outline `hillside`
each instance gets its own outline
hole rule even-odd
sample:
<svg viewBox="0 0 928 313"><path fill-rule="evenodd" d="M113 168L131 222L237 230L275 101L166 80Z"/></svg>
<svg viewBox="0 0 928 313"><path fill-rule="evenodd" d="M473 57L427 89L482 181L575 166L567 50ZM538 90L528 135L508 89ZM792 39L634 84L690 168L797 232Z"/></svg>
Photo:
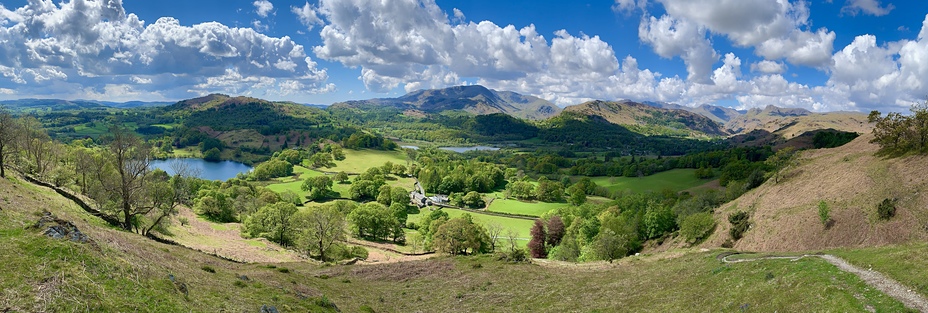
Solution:
<svg viewBox="0 0 928 313"><path fill-rule="evenodd" d="M684 110L704 116L718 123L723 125L732 119L747 112L733 109L732 108L706 104L696 107L683 106L671 103L646 101L645 104L659 108Z"/></svg>
<svg viewBox="0 0 928 313"><path fill-rule="evenodd" d="M790 139L805 132L820 129L832 129L849 132L866 133L872 129L872 125L868 123L866 114L854 112L838 112L814 113L804 109L792 108L780 108L772 105L761 109L757 108L749 110L743 114L732 118L724 126L734 134L741 134L748 133L754 130L762 130L777 134L786 139Z"/></svg>
<svg viewBox="0 0 928 313"><path fill-rule="evenodd" d="M786 178L777 183L771 180L717 210L716 216L719 226L714 234L703 246L718 247L729 237L727 215L741 209L751 213L752 228L733 246L739 250L762 251L803 251L842 247L862 247L887 245L928 238L928 177L916 173L928 173L928 156L918 156L890 159L875 157L877 146L868 142L873 138L872 134L866 134L843 146L836 148L803 151L800 158L800 165L787 171ZM876 207L885 199L898 199L896 216L887 222L877 218ZM825 230L819 219L817 205L824 200L830 208L833 225Z"/></svg>
<svg viewBox="0 0 928 313"><path fill-rule="evenodd" d="M273 307L281 312L412 312L465 312L664 311L686 311L697 308L714 311L736 311L746 306L763 311L800 311L815 310L862 311L869 308L881 311L904 311L902 304L869 287L852 274L840 272L823 260L810 258L789 262L771 260L737 264L720 264L716 252L677 251L653 256L630 257L613 263L572 264L541 260L534 264L508 264L493 257L445 257L402 263L366 265L318 265L307 262L242 264L231 262L178 246L167 245L109 227L48 190L16 180L0 179L0 233L5 241L0 247L0 260L6 269L0 274L0 312L73 311L116 312L262 312L262 307ZM88 238L86 243L47 237L43 227L33 228L43 209L52 212L65 226L69 221Z"/></svg>
<svg viewBox="0 0 928 313"><path fill-rule="evenodd" d="M367 106L388 106L406 110L414 110L429 113L438 113L450 110L464 111L479 115L498 113L505 113L516 117L528 119L544 119L555 115L562 110L552 103L541 98L505 91L496 91L478 85L458 86L441 89L421 90L412 92L397 98L387 98L349 101L332 104L332 108L363 108Z"/></svg>
<svg viewBox="0 0 928 313"><path fill-rule="evenodd" d="M37 110L44 111L84 110L91 109L100 109L108 107L117 108L155 107L168 105L170 102L154 102L136 101L120 102L106 101L84 100L39 99L19 99L17 100L6 100L0 101L0 106L16 111L26 111L28 112Z"/></svg>
<svg viewBox="0 0 928 313"><path fill-rule="evenodd" d="M719 124L704 116L681 109L665 109L630 101L616 102L595 100L565 108L564 112L600 117L614 124L621 125L637 132L649 135L703 136L723 136L728 133Z"/></svg>
<svg viewBox="0 0 928 313"><path fill-rule="evenodd" d="M191 129L195 129L213 138L221 140L226 147L239 148L254 150L265 149L273 151L285 146L296 146L305 145L321 138L329 138L339 140L346 138L358 130L343 126L335 122L324 110L290 102L275 102L243 96L233 97L221 94L212 94L202 97L184 100L163 108L162 113L167 116L173 116L177 122Z"/></svg>

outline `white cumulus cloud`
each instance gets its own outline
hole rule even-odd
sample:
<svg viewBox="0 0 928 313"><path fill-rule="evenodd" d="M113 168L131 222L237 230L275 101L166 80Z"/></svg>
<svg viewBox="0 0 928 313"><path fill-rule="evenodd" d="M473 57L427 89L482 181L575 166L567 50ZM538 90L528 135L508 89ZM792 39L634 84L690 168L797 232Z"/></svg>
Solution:
<svg viewBox="0 0 928 313"><path fill-rule="evenodd" d="M301 46L287 37L277 38L264 35L250 28L236 28L213 22L185 26L176 18L164 17L148 25L134 14L125 11L120 0L82 0L55 4L50 1L35 1L13 10L0 6L0 42L6 42L0 48L0 88L16 84L20 94L48 94L69 97L68 90L87 90L84 95L93 96L113 92L126 96L148 92L163 97L180 98L189 96L188 91L200 86L209 86L210 78L229 78L227 71L231 69L245 77L266 80L297 79L307 87L304 92L326 91L327 70L318 68ZM271 91L282 89L279 84L264 86ZM113 86L132 86L133 93L122 87Z"/></svg>
<svg viewBox="0 0 928 313"><path fill-rule="evenodd" d="M262 17L266 17L272 13L274 7L272 3L268 0L257 0L252 3L255 8L255 12L258 16Z"/></svg>
<svg viewBox="0 0 928 313"><path fill-rule="evenodd" d="M883 16L887 14L895 8L891 3L884 6L877 0L847 0L845 6L841 10L842 13L854 16L862 13L877 16Z"/></svg>

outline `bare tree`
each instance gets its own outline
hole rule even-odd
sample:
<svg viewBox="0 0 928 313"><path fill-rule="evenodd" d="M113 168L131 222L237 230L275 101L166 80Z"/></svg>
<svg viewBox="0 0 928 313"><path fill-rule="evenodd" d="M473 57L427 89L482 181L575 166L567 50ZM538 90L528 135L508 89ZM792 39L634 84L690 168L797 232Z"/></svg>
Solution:
<svg viewBox="0 0 928 313"><path fill-rule="evenodd" d="M25 116L20 118L21 132L19 137L21 150L25 153L28 164L28 170L32 173L40 177L44 176L48 171L52 164L57 160L55 150L54 143L41 124L34 116Z"/></svg>
<svg viewBox="0 0 928 313"><path fill-rule="evenodd" d="M507 241L509 245L509 250L510 252L514 252L517 248L518 244L518 234L515 230L511 229L508 229L507 234Z"/></svg>
<svg viewBox="0 0 928 313"><path fill-rule="evenodd" d="M0 177L5 177L5 170L18 148L17 143L20 130L19 125L10 113L4 109L0 108Z"/></svg>
<svg viewBox="0 0 928 313"><path fill-rule="evenodd" d="M498 241L501 237L503 229L502 225L495 223L489 223L485 225L486 232L490 240L491 251L496 251L496 246Z"/></svg>

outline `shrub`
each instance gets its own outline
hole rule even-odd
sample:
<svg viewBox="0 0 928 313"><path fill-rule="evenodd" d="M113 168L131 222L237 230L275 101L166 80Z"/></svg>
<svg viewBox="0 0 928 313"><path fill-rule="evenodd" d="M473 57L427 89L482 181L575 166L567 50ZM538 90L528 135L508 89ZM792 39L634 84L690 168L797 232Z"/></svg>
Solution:
<svg viewBox="0 0 928 313"><path fill-rule="evenodd" d="M520 263L528 261L528 256L525 250L521 249L516 249L510 252L503 252L499 253L498 258L499 260L514 263Z"/></svg>
<svg viewBox="0 0 928 313"><path fill-rule="evenodd" d="M749 214L743 211L739 211L729 215L728 219L731 225L730 234L732 240L737 241L743 237L743 233L747 231L750 227Z"/></svg>
<svg viewBox="0 0 928 313"><path fill-rule="evenodd" d="M290 273L290 270L287 268L277 268L277 271L281 273L286 273L284 274Z"/></svg>
<svg viewBox="0 0 928 313"><path fill-rule="evenodd" d="M896 199L890 199L886 198L880 203L877 208L878 215L881 220L888 220L895 216L896 208Z"/></svg>
<svg viewBox="0 0 928 313"><path fill-rule="evenodd" d="M201 267L201 270L211 273L216 273L215 269L210 266L206 265Z"/></svg>
<svg viewBox="0 0 928 313"><path fill-rule="evenodd" d="M186 217L181 217L180 216L179 221L181 225L181 226L185 226L189 225L189 219Z"/></svg>
<svg viewBox="0 0 928 313"><path fill-rule="evenodd" d="M819 202L818 207L818 212L820 219L821 223L827 228L828 223L830 219L830 211L829 207L826 202L822 200L822 201Z"/></svg>
<svg viewBox="0 0 928 313"><path fill-rule="evenodd" d="M707 237L714 229L716 225L715 221L710 212L703 212L690 215L684 218L681 224L680 232L686 239L688 243L695 243Z"/></svg>

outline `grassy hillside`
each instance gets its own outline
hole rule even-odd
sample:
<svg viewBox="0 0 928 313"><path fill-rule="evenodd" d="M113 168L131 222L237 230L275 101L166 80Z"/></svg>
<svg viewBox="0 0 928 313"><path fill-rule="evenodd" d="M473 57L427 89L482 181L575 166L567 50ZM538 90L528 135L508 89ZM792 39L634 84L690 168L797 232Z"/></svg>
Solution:
<svg viewBox="0 0 928 313"><path fill-rule="evenodd" d="M872 129L872 125L868 123L866 114L855 112L840 112L814 113L801 109L788 109L769 106L764 109L753 109L742 115L737 116L728 121L725 125L732 133L739 134L749 133L753 130L762 130L776 134L787 140L807 132L822 129L832 129L851 132L868 133Z"/></svg>
<svg viewBox="0 0 928 313"><path fill-rule="evenodd" d="M17 181L0 180L0 235L4 242L0 247L0 263L4 264L4 271L0 272L0 311L27 312L70 312L74 311L109 312L141 311L146 312L169 312L192 311L196 312L241 311L257 312L262 305L272 305L287 311L326 311L317 304L322 294L318 288L304 281L290 282L289 278L298 273L284 273L256 264L237 264L185 248L157 243L141 236L110 228L102 221L83 212L74 204L48 190ZM39 220L42 210L47 210L59 218L71 222L91 240L87 244L43 236L44 228L29 228ZM248 280L240 279L243 274Z"/></svg>
<svg viewBox="0 0 928 313"><path fill-rule="evenodd" d="M719 136L728 134L721 125L704 116L684 110L674 109L665 109L629 101L621 102L591 101L565 108L564 112L571 112L591 116L598 116L614 124L622 125L637 132L648 135L697 136Z"/></svg>
<svg viewBox="0 0 928 313"><path fill-rule="evenodd" d="M373 311L380 312L424 311L431 312L463 312L484 311L509 312L618 311L689 311L695 308L710 311L756 310L761 311L905 311L901 304L865 285L862 281L814 257L793 262L774 260L724 265L716 259L717 252L676 251L654 256L631 257L615 263L570 264L542 261L535 265L502 263L491 256L450 258L444 257L402 263L346 266L321 266L307 262L242 264L233 263L184 248L157 243L134 234L112 229L49 191L16 181L0 180L0 235L5 239L0 248L0 260L7 269L0 274L0 308L5 311L45 311L256 312L264 305L273 305L282 312L323 312L336 306L343 312ZM29 228L44 208L71 222L91 239L90 244L47 238L40 229Z"/></svg>
<svg viewBox="0 0 928 313"><path fill-rule="evenodd" d="M734 247L743 250L768 251L800 251L840 247L854 247L875 246L907 242L911 240L928 238L928 178L920 173L928 173L928 156L919 156L891 159L875 157L877 146L868 142L873 136L868 133L841 147L831 149L809 150L802 153L799 159L799 165L785 172L785 178L776 184L773 179L715 211L719 226L716 233L703 245L717 247L728 238L728 214L741 210L751 213L752 227ZM887 221L879 220L876 210L877 205L886 199L897 199L896 216ZM817 206L822 200L830 207L833 224L827 230L820 221Z"/></svg>

